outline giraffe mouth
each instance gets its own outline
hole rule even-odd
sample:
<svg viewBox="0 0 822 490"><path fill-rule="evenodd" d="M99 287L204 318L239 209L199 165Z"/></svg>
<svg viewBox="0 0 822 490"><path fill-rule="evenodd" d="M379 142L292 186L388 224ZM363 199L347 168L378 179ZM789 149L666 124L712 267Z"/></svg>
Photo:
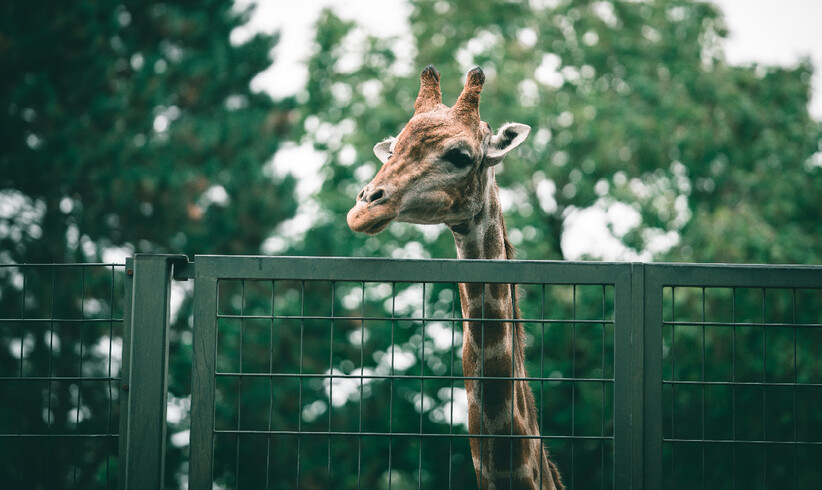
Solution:
<svg viewBox="0 0 822 490"><path fill-rule="evenodd" d="M347 222L349 226L353 231L373 235L380 233L397 217L390 209L376 211L373 207L359 201L349 212L347 218Z"/></svg>
<svg viewBox="0 0 822 490"><path fill-rule="evenodd" d="M387 219L381 220L376 223L368 229L363 231L367 234L371 234L372 235L377 234L384 230L389 225L393 218L389 218Z"/></svg>

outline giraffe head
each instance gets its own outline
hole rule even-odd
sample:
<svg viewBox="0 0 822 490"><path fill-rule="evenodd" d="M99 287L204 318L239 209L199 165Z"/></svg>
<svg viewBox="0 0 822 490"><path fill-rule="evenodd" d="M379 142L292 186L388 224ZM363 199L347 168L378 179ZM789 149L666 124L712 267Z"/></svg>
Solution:
<svg viewBox="0 0 822 490"><path fill-rule="evenodd" d="M462 92L452 108L441 102L440 77L436 69L429 65L421 73L421 87L415 103L415 113L400 133L377 144L374 148L374 152L383 165L371 182L359 194L355 205L348 213L347 221L352 230L372 234L381 233L393 220L422 224L444 223L451 227L467 224L482 211L489 190L493 183L493 167L502 161L505 155L524 141L531 129L528 125L507 122L494 135L488 124L480 120L479 101L485 76L478 66L469 72Z"/></svg>

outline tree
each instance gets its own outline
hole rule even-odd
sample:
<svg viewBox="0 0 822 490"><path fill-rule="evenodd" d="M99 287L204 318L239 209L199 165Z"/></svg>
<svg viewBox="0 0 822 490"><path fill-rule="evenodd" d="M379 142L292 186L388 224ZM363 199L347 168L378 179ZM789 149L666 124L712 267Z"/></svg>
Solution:
<svg viewBox="0 0 822 490"><path fill-rule="evenodd" d="M249 88L251 79L267 67L276 37L261 34L241 43L232 42L232 31L245 23L252 11L236 11L231 0L144 2L50 1L34 5L14 0L0 6L0 263L96 262L108 256L105 251L179 253L258 253L261 245L278 223L292 216L296 207L293 178L279 177L266 165L290 130L294 101L276 101ZM99 301L101 311L122 311L118 296L104 296L116 283L104 273L55 283L69 289L52 292L48 275L30 274L25 290L15 285L15 272L0 276L0 310L30 318L48 318L54 310L69 318L88 318L83 302ZM0 324L0 364L8 375L24 377L23 364L45 361L107 372L89 347L112 332L82 327L57 329L51 343L34 327ZM84 453L81 466L66 481L62 468L73 461L70 450L49 461L55 471L41 473L34 467L4 467L4 480L57 489L73 483L86 489L98 485L98 466L105 463L106 451ZM189 390L190 342L185 342L190 304L182 305L172 335L170 381L172 400L185 396ZM71 394L67 383L54 383L56 413L49 434L70 431ZM42 427L40 393L15 392L14 384L4 383L5 397L31 395L32 410L20 410L23 427ZM91 413L105 412L108 402L86 384L78 383ZM175 486L183 449L170 445L167 476L169 486ZM29 338L36 339L25 363L8 347ZM3 452L15 449L4 444Z"/></svg>
<svg viewBox="0 0 822 490"><path fill-rule="evenodd" d="M34 9L22 2L5 3L2 33L2 121L0 165L4 201L23 201L41 216L33 224L21 216L2 216L9 228L20 227L20 234L2 233L4 261L30 262L98 260L106 247L123 246L137 252L254 253L273 227L294 213L293 182L265 172L264 165L289 129L290 101L274 103L267 95L250 91L249 80L268 66L273 38L260 34L240 46L230 43L231 30L244 23L250 12L235 12L229 0L216 0L195 6L187 2L102 4L95 2L50 2L46 8Z"/></svg>
<svg viewBox="0 0 822 490"><path fill-rule="evenodd" d="M399 58L396 41L370 38L356 46L357 27L327 13L319 23L317 49L309 63L312 76L302 114L304 137L328 154L324 185L317 197L322 209L334 216L344 215L357 191L377 170L370 149L375 142L399 130L411 114L421 67L433 62L441 71L445 102L459 94L462 75L475 64L484 67L488 80L482 93L481 114L493 126L512 120L532 125L532 133L521 151L505 162L498 179L507 196L507 222L521 258L563 258L562 242L569 216L591 207L629 216L632 224L612 230L632 254L673 260L812 263L820 259L819 208L809 201L818 193L820 125L807 114L811 65L806 61L791 69L761 66L733 67L724 62L720 41L727 33L718 9L703 2L559 2L549 8L531 4L412 1L410 25L417 52L412 60ZM351 237L337 219L333 225L322 219L314 232L336 234L319 253L389 255L411 240L419 243L424 254L453 257L449 236L409 225L394 225L379 239ZM313 233L297 250L314 253ZM715 240L717 229L733 239Z"/></svg>

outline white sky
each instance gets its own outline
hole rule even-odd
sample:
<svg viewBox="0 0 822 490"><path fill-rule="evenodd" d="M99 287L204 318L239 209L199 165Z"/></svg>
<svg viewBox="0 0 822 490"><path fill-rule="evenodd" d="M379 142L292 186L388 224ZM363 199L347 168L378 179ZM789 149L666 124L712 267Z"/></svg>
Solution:
<svg viewBox="0 0 822 490"><path fill-rule="evenodd" d="M732 64L738 64L756 62L786 66L794 65L805 56L811 58L815 69L812 85L813 89L810 111L815 120L822 120L822 26L822 1L816 0L713 0L722 8L730 32L725 48L726 58Z"/></svg>
<svg viewBox="0 0 822 490"><path fill-rule="evenodd" d="M822 119L822 43L822 0L712 0L723 10L730 32L725 47L726 59L734 65L755 62L788 66L795 65L802 57L811 57L817 72L814 77L814 91L811 112L816 119ZM407 17L410 9L404 0L299 0L288 4L288 15L283 15L283 4L279 1L236 0L237 5L258 4L257 11L250 25L251 29L269 32L280 30L282 38L275 51L275 64L269 74L257 80L257 86L277 97L295 94L305 83L308 77L304 62L308 58L313 37L313 26L323 8L330 6L344 19L355 20L371 34L382 36L402 35L408 32ZM246 32L237 32L238 37L246 36ZM289 77L283 77L282 73L289 73Z"/></svg>
<svg viewBox="0 0 822 490"><path fill-rule="evenodd" d="M405 1L401 0L299 0L291 2L285 10L281 1L234 0L238 6L256 3L257 9L248 27L252 30L267 32L279 31L281 35L280 41L275 48L274 55L275 63L267 72L255 79L254 88L265 90L275 97L281 97L295 94L306 84L308 74L305 62L309 56L314 36L314 26L321 11L325 8L331 6L337 15L346 20L354 20L371 34L380 37L387 37L401 35L409 31L407 20L410 10ZM243 31L234 33L241 39L249 33ZM282 77L283 73L288 73L289 77ZM287 8L287 15L282 14Z"/></svg>
<svg viewBox="0 0 822 490"><path fill-rule="evenodd" d="M287 4L288 15L283 15L283 3L279 1L235 0L239 6L257 2L257 10L247 29L239 29L232 34L235 41L241 41L255 31L280 32L281 38L274 52L275 64L266 72L257 77L252 84L255 89L267 91L276 98L296 94L306 83L308 74L305 62L309 56L314 35L313 26L323 8L330 6L345 20L354 20L370 34L378 36L409 36L408 15L410 10L405 0L300 0ZM812 99L808 110L815 119L822 121L822 0L712 0L723 10L730 33L724 47L727 61L732 64L762 63L771 65L792 66L805 57L811 58L816 69L812 83ZM566 218L562 247L566 258L573 260L586 255L607 260L650 260L650 250L640 254L624 248L607 228L618 229L622 224L633 222L638 217L598 204L590 208L571 212ZM299 146L292 144L282 149L272 161L275 173L290 171L300 179L299 198L303 203L319 184L316 180L317 169L325 159L307 144ZM309 206L303 208L296 218L283 224L263 251L278 254L290 240L296 239L311 226L314 219ZM651 248L662 250L675 244L678 238L669 234L653 238Z"/></svg>

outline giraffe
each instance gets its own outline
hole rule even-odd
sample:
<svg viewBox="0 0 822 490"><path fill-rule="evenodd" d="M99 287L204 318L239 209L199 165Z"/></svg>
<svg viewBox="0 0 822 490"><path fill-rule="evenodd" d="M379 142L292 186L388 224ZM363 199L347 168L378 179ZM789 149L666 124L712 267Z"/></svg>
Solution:
<svg viewBox="0 0 822 490"><path fill-rule="evenodd" d="M530 131L529 125L506 122L495 135L488 124L479 119L479 98L486 77L478 66L469 72L461 94L452 108L442 104L439 72L430 65L422 71L420 88L413 116L396 138L389 138L374 146L374 152L383 165L371 182L362 189L346 219L352 231L373 234L381 233L393 220L423 224L444 224L452 230L459 259L513 259L513 249L507 238L494 171L505 155L524 141ZM468 437L479 489L564 489L559 473L540 440L534 397L527 382L484 378L526 378L527 374L524 365L524 331L521 322L500 322L464 321L463 367L468 404L469 433L475 435L512 435L520 437ZM504 284L459 284L463 319L519 319L515 286Z"/></svg>

